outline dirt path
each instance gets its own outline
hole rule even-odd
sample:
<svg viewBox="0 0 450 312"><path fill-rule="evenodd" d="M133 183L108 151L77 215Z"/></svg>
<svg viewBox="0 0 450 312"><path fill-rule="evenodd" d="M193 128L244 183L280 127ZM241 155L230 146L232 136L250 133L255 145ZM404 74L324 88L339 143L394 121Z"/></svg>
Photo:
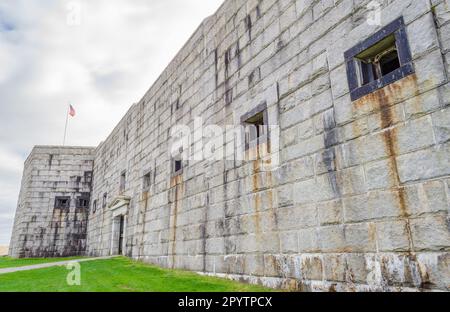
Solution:
<svg viewBox="0 0 450 312"><path fill-rule="evenodd" d="M83 259L77 259L65 261L56 262L50 263L46 263L33 265L21 267L16 267L0 269L0 275L4 274L17 272L21 271L25 271L39 269L57 266L63 266L69 264L67 263L76 262L84 262L88 261L101 260L114 258L114 256L110 256L106 257L89 258Z"/></svg>

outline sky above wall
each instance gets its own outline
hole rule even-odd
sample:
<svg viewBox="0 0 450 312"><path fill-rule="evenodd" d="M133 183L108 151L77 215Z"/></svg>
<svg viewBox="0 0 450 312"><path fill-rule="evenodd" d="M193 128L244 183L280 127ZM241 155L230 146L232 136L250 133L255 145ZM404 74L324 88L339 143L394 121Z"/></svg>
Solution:
<svg viewBox="0 0 450 312"><path fill-rule="evenodd" d="M104 140L132 104L140 100L145 93L203 20L218 9L223 0L65 0L42 0L38 1L20 0L1 0L0 5L0 246L9 244L20 185L24 161L34 145L62 145L67 108L69 101L77 111L76 117L70 119L66 145L95 146Z"/></svg>

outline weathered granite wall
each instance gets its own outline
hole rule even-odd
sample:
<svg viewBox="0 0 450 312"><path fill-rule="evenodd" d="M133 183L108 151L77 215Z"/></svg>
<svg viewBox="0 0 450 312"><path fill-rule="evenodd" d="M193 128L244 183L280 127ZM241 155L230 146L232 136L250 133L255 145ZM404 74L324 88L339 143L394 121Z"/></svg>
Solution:
<svg viewBox="0 0 450 312"><path fill-rule="evenodd" d="M450 4L448 0L401 0L379 1L381 25L372 25L367 22L369 1L359 0L227 0L214 15L206 19L143 98L132 107L110 136L95 151L94 180L88 231L88 254L98 256L120 253L119 217L123 218L122 252L131 257L167 267L185 269L279 287L309 291L428 290L450 290L450 228L449 224L450 150L450 87L448 80L450 65ZM280 156L280 165L273 170L264 170L263 161L187 161L181 175L172 175L169 147L170 131L175 125L185 124L194 129L194 117L202 116L204 125L240 125L241 117L263 103L267 105L268 122L281 128L281 149L272 151L271 157ZM356 100L351 100L344 53L401 16L404 20L414 73Z"/></svg>
<svg viewBox="0 0 450 312"><path fill-rule="evenodd" d="M37 146L32 151L25 164L23 177L9 253L12 257L55 257L84 255L86 250L87 223L89 214L89 206L85 207L80 206L77 199L81 197L90 199L94 153L95 148ZM57 196L70 197L70 206L61 208L54 205Z"/></svg>
<svg viewBox="0 0 450 312"><path fill-rule="evenodd" d="M119 193L120 173L127 171L125 195L129 197L123 252L130 256L167 267L180 268L302 290L355 290L450 289L449 254L450 243L449 220L449 116L450 89L448 84L449 54L448 28L450 19L448 1L381 1L381 26L372 26L367 23L367 1L281 1L269 0L255 1L226 1L215 15L206 19L142 100L133 106L114 132L96 151L94 197L100 202L105 192L110 204ZM239 124L241 116L263 102L267 103L270 124L281 126L281 166L274 171L260 171L260 162L219 161L215 162L189 162L181 176L172 177L168 143L171 126L184 123L193 128L194 117L201 116L206 124ZM415 73L354 102L350 98L343 53L401 15L405 22ZM112 222L114 212L105 207L90 216L88 252L93 255L105 255L116 252ZM150 171L152 179L151 188L143 191L143 178Z"/></svg>

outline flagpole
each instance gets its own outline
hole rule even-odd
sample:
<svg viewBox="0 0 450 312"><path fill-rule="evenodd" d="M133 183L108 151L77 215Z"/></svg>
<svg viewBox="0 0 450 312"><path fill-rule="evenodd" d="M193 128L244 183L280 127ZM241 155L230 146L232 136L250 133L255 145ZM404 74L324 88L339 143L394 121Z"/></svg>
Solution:
<svg viewBox="0 0 450 312"><path fill-rule="evenodd" d="M67 128L69 116L70 107L70 103L69 103L67 112L66 113L66 120L64 133L63 146L65 146L66 140Z"/></svg>

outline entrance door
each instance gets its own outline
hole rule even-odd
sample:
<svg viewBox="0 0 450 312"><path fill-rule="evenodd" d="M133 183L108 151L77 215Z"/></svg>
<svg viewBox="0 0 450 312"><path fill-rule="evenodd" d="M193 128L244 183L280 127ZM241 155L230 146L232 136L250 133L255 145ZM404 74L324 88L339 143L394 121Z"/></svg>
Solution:
<svg viewBox="0 0 450 312"><path fill-rule="evenodd" d="M121 255L123 254L123 248L124 230L124 215L120 216L119 237L119 239L118 254Z"/></svg>

